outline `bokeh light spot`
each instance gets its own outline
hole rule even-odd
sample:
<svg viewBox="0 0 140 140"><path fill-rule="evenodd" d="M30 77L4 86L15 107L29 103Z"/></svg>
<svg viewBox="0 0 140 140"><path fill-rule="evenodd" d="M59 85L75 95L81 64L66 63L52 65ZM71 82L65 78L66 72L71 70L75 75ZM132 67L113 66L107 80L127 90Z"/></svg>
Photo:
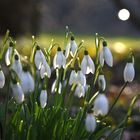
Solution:
<svg viewBox="0 0 140 140"><path fill-rule="evenodd" d="M130 16L130 12L126 9L122 9L118 12L118 16L120 20L124 21L128 20Z"/></svg>

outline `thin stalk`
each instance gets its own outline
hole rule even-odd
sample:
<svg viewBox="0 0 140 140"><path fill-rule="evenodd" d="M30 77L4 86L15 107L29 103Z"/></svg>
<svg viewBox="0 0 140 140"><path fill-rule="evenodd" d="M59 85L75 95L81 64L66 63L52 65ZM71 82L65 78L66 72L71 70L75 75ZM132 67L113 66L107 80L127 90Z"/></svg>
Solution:
<svg viewBox="0 0 140 140"><path fill-rule="evenodd" d="M123 133L126 127L127 123L128 120L131 115L133 109L137 99L139 98L140 94L136 94L138 95L134 96L129 107L127 114L125 117L124 122L123 128L120 135L120 140L122 140L123 136Z"/></svg>
<svg viewBox="0 0 140 140"><path fill-rule="evenodd" d="M111 112L116 104L118 100L126 86L127 86L128 82L126 82L121 89L119 93L114 102L110 108L110 110L109 110L107 115L105 116L108 116Z"/></svg>

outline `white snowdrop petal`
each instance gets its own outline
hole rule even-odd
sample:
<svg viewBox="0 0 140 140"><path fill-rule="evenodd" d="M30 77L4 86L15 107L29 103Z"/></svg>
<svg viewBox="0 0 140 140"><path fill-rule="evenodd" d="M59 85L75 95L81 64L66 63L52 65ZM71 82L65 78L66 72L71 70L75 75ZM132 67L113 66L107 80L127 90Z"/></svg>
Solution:
<svg viewBox="0 0 140 140"><path fill-rule="evenodd" d="M88 74L87 71L87 59L85 55L84 56L81 63L81 69L83 73L84 74Z"/></svg>
<svg viewBox="0 0 140 140"><path fill-rule="evenodd" d="M66 58L62 52L62 65L65 70L66 64Z"/></svg>
<svg viewBox="0 0 140 140"><path fill-rule="evenodd" d="M45 107L47 103L47 91L46 90L42 90L40 96L40 103L42 108L46 108Z"/></svg>
<svg viewBox="0 0 140 140"><path fill-rule="evenodd" d="M103 67L104 65L104 58L103 51L102 49L99 55L99 61L101 66Z"/></svg>
<svg viewBox="0 0 140 140"><path fill-rule="evenodd" d="M17 103L19 103L19 104L23 102L24 100L24 94L22 89L19 83L15 84L10 85L12 86L13 95Z"/></svg>
<svg viewBox="0 0 140 140"><path fill-rule="evenodd" d="M11 67L12 67L12 69L16 72L19 77L21 76L22 70L22 65L20 61L21 60L14 60L14 61Z"/></svg>
<svg viewBox="0 0 140 140"><path fill-rule="evenodd" d="M74 84L75 82L76 84L76 79L77 75L75 71L76 70L72 70L70 75L69 84L70 85Z"/></svg>
<svg viewBox="0 0 140 140"><path fill-rule="evenodd" d="M36 68L39 70L40 69L43 62L43 58L44 58L43 54L41 50L36 50L35 56L34 60Z"/></svg>
<svg viewBox="0 0 140 140"><path fill-rule="evenodd" d="M51 71L50 67L46 61L46 59L41 66L40 73L41 78L43 79L45 75L46 75L49 79L51 75Z"/></svg>
<svg viewBox="0 0 140 140"><path fill-rule="evenodd" d="M113 57L111 52L109 48L107 47L103 47L103 51L104 59L108 66L112 67L113 65Z"/></svg>
<svg viewBox="0 0 140 140"><path fill-rule="evenodd" d="M56 61L57 57L57 53L56 53L53 60L53 66L55 70L57 67Z"/></svg>
<svg viewBox="0 0 140 140"><path fill-rule="evenodd" d="M65 53L65 57L68 58L70 50L70 43L68 43L66 47Z"/></svg>
<svg viewBox="0 0 140 140"><path fill-rule="evenodd" d="M94 102L94 113L97 115L106 115L108 113L109 105L107 97L103 94L99 94L96 98Z"/></svg>
<svg viewBox="0 0 140 140"><path fill-rule="evenodd" d="M57 52L54 57L53 63L54 67L54 69L59 68L60 69L62 65L63 62L62 53L61 51L57 51Z"/></svg>
<svg viewBox="0 0 140 140"><path fill-rule="evenodd" d="M95 66L93 61L89 55L87 57L87 63L89 67L91 73L94 74L95 70Z"/></svg>
<svg viewBox="0 0 140 140"><path fill-rule="evenodd" d="M58 93L61 94L62 90L62 86L61 81L59 84Z"/></svg>
<svg viewBox="0 0 140 140"><path fill-rule="evenodd" d="M85 96L85 91L84 86L80 85L76 85L78 86L76 87L74 95L80 98Z"/></svg>
<svg viewBox="0 0 140 140"><path fill-rule="evenodd" d="M56 80L55 80L52 85L51 90L52 95L54 93L55 93L56 84Z"/></svg>
<svg viewBox="0 0 140 140"><path fill-rule="evenodd" d="M12 51L13 47L9 47L5 55L5 62L8 67L10 64L10 58L12 54Z"/></svg>
<svg viewBox="0 0 140 140"><path fill-rule="evenodd" d="M84 86L86 85L86 78L84 74L83 75L82 71L78 71L77 76L77 84L80 84Z"/></svg>
<svg viewBox="0 0 140 140"><path fill-rule="evenodd" d="M21 75L20 80L21 86L24 93L25 94L27 94L34 91L35 85L34 80L30 73L29 72L25 72L23 71Z"/></svg>
<svg viewBox="0 0 140 140"><path fill-rule="evenodd" d="M70 52L71 56L73 57L75 53L77 48L77 44L76 44L75 40L73 40L69 43L72 43L69 45L71 45L70 49L71 47Z"/></svg>
<svg viewBox="0 0 140 140"><path fill-rule="evenodd" d="M100 90L104 91L106 87L106 83L104 75L99 75L98 79L98 83L99 89L102 89Z"/></svg>
<svg viewBox="0 0 140 140"><path fill-rule="evenodd" d="M0 88L3 88L5 84L5 78L4 74L2 70L0 70Z"/></svg>
<svg viewBox="0 0 140 140"><path fill-rule="evenodd" d="M132 82L134 78L135 74L134 66L133 63L127 63L124 70L124 81L127 82Z"/></svg>
<svg viewBox="0 0 140 140"><path fill-rule="evenodd" d="M56 91L57 93L57 80L55 80L52 85L51 92L53 95ZM59 82L58 93L61 94L62 90L62 86L61 82Z"/></svg>
<svg viewBox="0 0 140 140"><path fill-rule="evenodd" d="M85 121L85 126L87 131L90 132L94 132L96 127L96 120L94 116L92 115L94 114L87 114Z"/></svg>

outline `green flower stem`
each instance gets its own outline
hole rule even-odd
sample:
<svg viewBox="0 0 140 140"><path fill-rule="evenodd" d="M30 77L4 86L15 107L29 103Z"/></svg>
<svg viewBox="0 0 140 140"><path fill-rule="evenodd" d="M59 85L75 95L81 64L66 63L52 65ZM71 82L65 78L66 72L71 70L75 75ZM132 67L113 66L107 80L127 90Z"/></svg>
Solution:
<svg viewBox="0 0 140 140"><path fill-rule="evenodd" d="M1 51L0 49L0 63L1 63L3 55L6 49L6 47L5 46L9 38L9 33L10 33L8 29L3 40L2 49Z"/></svg>
<svg viewBox="0 0 140 140"><path fill-rule="evenodd" d="M134 96L132 100L128 109L127 115L126 115L124 119L124 123L120 136L120 140L122 140L123 136L123 133L126 127L128 120L132 113L132 111L137 100L140 96L140 92L139 94L136 94L136 96Z"/></svg>
<svg viewBox="0 0 140 140"><path fill-rule="evenodd" d="M96 97L99 93L98 90L92 97L90 100L88 104L91 105L92 105Z"/></svg>
<svg viewBox="0 0 140 140"><path fill-rule="evenodd" d="M128 82L126 82L121 89L118 95L110 108L106 116L108 116L111 112L116 104L118 100L126 86L127 86Z"/></svg>

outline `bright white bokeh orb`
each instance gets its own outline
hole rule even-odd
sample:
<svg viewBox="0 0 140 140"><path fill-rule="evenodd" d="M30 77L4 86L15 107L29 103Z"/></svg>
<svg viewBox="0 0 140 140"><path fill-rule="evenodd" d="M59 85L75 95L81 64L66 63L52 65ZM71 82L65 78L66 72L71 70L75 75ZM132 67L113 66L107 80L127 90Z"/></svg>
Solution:
<svg viewBox="0 0 140 140"><path fill-rule="evenodd" d="M118 15L119 19L124 21L128 20L130 16L130 12L126 9L121 9L118 13Z"/></svg>

